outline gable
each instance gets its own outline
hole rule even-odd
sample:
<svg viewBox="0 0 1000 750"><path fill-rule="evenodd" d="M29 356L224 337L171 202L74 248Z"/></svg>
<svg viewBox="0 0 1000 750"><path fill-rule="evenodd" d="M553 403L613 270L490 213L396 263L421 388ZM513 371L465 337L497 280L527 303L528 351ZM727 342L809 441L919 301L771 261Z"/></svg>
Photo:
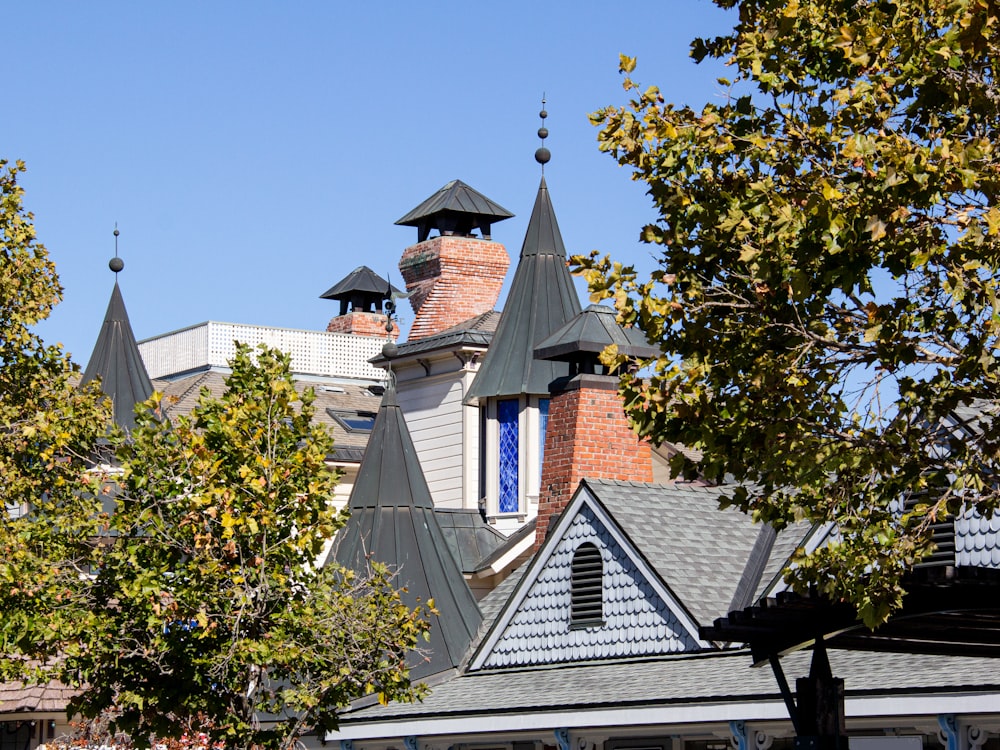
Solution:
<svg viewBox="0 0 1000 750"><path fill-rule="evenodd" d="M684 622L683 609L664 586L640 565L639 558L609 520L589 498L588 493L580 492L571 519L564 518L557 529L559 539L527 574L518 592L510 603L511 609L498 619L496 629L484 644L484 649L474 661L473 668L498 668L610 658L659 655L700 649L700 644L690 622ZM592 544L600 551L602 562L603 624L573 627L571 621L571 581L574 556L581 545Z"/></svg>

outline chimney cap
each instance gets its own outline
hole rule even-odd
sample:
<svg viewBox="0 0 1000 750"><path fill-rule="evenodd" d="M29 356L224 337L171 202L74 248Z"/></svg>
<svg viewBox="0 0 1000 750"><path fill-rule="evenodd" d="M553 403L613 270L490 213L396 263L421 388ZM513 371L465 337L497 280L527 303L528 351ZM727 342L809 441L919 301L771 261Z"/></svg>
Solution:
<svg viewBox="0 0 1000 750"><path fill-rule="evenodd" d="M615 310L607 306L592 304L542 341L537 344L534 350L536 358L548 360L571 362L597 355L611 344L616 345L620 353L634 357L643 358L656 356L660 353L659 349L647 343L643 334L638 329L625 329L617 323Z"/></svg>
<svg viewBox="0 0 1000 750"><path fill-rule="evenodd" d="M347 276L321 295L320 299L327 299L338 300L350 297L358 293L374 294L378 296L380 300L388 297L390 293L403 294L400 290L392 286L388 282L366 266L360 266L355 269Z"/></svg>
<svg viewBox="0 0 1000 750"><path fill-rule="evenodd" d="M397 225L418 227L418 243L428 238L431 229L436 229L442 234L469 235L475 229L480 229L484 238L489 238L491 224L513 217L512 213L461 181L456 179L448 183L422 203L394 223Z"/></svg>

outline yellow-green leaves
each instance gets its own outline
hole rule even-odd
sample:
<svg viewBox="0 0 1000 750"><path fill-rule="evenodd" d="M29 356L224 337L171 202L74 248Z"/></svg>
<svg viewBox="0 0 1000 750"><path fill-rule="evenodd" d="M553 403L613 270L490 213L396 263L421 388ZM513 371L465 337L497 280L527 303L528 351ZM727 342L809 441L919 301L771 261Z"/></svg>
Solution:
<svg viewBox="0 0 1000 750"><path fill-rule="evenodd" d="M939 493L953 510L968 502L986 511L1000 504L1000 429L984 430L971 441L946 428L953 410L994 402L1000 386L1000 317L996 310L1000 257L1000 163L995 145L1000 126L994 79L1000 56L998 10L987 0L869 3L798 0L778 9L763 0L740 0L739 22L727 36L692 43L692 57L724 61L734 97L700 107L676 107L634 82L634 60L621 61L630 102L595 112L599 146L648 186L653 213L639 236L656 250L660 268L648 281L613 259L576 259L595 299L614 299L622 323L639 326L665 353L648 367L649 378L624 373L620 387L637 433L701 449L699 464L677 460L675 471L719 481L728 476L763 489L735 504L777 527L798 520L840 524L839 543L802 558L791 577L797 586L816 585L834 598L851 600L869 625L879 622L900 602L902 574L931 549L921 514L903 516L890 510L911 492Z"/></svg>

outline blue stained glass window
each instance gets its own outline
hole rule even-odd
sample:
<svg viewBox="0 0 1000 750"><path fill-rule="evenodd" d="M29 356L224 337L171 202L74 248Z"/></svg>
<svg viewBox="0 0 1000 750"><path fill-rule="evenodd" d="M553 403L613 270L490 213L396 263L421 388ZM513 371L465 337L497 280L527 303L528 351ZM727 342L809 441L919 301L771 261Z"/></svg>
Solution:
<svg viewBox="0 0 1000 750"><path fill-rule="evenodd" d="M519 438L519 403L517 399L498 400L497 413L499 425L499 497L498 508L500 513L513 513L519 510L518 488Z"/></svg>

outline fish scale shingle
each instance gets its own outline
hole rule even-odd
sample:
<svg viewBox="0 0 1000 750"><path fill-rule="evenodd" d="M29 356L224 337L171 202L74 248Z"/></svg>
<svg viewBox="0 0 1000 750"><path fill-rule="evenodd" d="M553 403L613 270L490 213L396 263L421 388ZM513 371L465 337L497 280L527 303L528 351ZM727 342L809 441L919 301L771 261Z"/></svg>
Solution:
<svg viewBox="0 0 1000 750"><path fill-rule="evenodd" d="M521 601L519 607L494 645L483 667L496 667L564 662L573 660L670 653L697 648L698 644L680 624L665 601L660 598L630 558L589 507L585 505ZM570 629L570 579L572 559L577 548L584 542L592 542L601 549L604 562L604 627Z"/></svg>

